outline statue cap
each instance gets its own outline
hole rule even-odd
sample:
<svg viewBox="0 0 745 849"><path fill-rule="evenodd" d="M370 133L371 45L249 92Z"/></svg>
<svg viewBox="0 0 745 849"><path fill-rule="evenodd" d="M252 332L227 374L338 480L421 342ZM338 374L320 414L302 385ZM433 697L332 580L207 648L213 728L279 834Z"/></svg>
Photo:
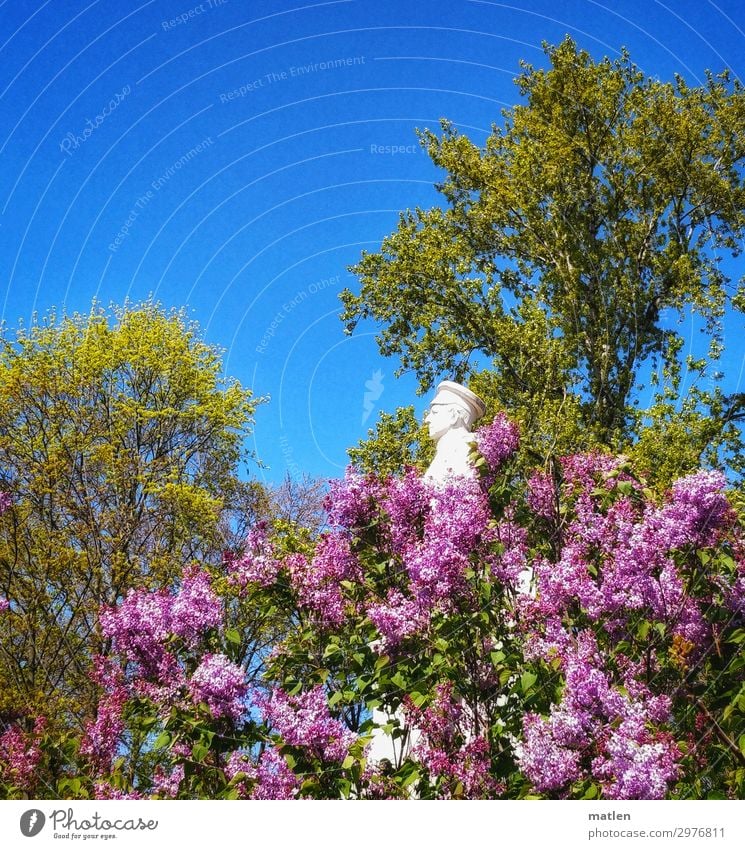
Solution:
<svg viewBox="0 0 745 849"><path fill-rule="evenodd" d="M434 404L458 404L463 407L464 406L469 413L471 423L484 415L486 408L484 401L478 396L466 387L453 381L445 380L438 384L436 393L431 403Z"/></svg>

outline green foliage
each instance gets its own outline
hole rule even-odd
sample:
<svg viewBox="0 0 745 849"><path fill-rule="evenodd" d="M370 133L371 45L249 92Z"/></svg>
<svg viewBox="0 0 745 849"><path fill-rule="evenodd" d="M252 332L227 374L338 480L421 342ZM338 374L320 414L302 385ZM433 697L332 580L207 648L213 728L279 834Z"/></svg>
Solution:
<svg viewBox="0 0 745 849"><path fill-rule="evenodd" d="M367 439L361 441L358 446L348 451L352 464L363 472L376 474L382 477L399 473L409 465L423 472L430 463L434 453L432 445L426 437L426 428L416 419L413 406L397 409L393 415L382 411L375 429L369 429Z"/></svg>
<svg viewBox="0 0 745 849"><path fill-rule="evenodd" d="M400 356L402 370L414 370L425 392L441 374L463 380L477 376L485 357L492 365L479 380L493 409L505 409L522 424L526 449L541 458L598 443L624 451L644 427L632 405L641 369L667 368L663 391L680 392L679 333L664 327L661 314L687 316L691 310L702 317L711 342L710 359L721 355L721 316L728 303L741 308L741 295L730 300L730 282L718 260L724 251L737 255L745 224L745 191L742 168L745 151L745 94L739 81L709 74L704 85L692 89L680 77L668 84L644 77L625 52L617 59L596 62L570 39L545 49L551 66L545 71L526 64L516 83L525 102L508 110L481 149L444 120L440 136L428 130L420 133L421 144L446 177L438 187L446 206L403 211L396 231L385 238L379 253L365 253L353 270L361 280L360 293L343 292L347 330L368 317L384 326L377 336L382 354ZM732 449L732 423L743 416L742 397L721 398L714 427L683 426L696 457L723 445ZM644 446L653 467L666 452L650 435ZM653 431L660 433L669 417L664 409L651 412ZM695 399L709 409L714 395L704 393Z"/></svg>
<svg viewBox="0 0 745 849"><path fill-rule="evenodd" d="M168 312L149 302L108 311L95 307L89 315L55 316L0 340L0 486L12 495L13 508L0 518L0 593L14 601L13 613L0 621L0 713L12 714L36 707L62 724L91 715L97 694L87 674L90 656L104 648L95 623L99 606L115 604L132 586L166 587L190 560L215 561L230 539L230 520L224 499L250 513L250 504L257 505L259 493L236 477L243 443L259 401L236 382L222 380L219 351L204 342L182 312Z"/></svg>

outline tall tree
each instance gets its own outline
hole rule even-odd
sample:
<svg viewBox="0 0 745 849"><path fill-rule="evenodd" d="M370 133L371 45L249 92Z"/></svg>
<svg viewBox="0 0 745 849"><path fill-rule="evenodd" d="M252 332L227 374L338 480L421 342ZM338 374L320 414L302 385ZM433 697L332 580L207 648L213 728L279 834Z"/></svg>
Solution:
<svg viewBox="0 0 745 849"><path fill-rule="evenodd" d="M231 541L230 502L240 497L244 507L256 502L258 494L237 476L245 439L259 400L236 382L222 380L219 351L205 342L181 312L168 312L151 303L48 320L0 340L0 487L10 496L11 506L0 518L0 595L11 603L0 618L0 717L34 709L65 722L80 721L92 711L97 692L89 676L90 657L105 647L95 622L100 605L118 603L130 587L167 587L192 559L214 563Z"/></svg>
<svg viewBox="0 0 745 849"><path fill-rule="evenodd" d="M348 331L367 318L384 325L377 336L382 354L400 356L402 369L415 371L425 392L440 375L473 380L479 390L519 419L530 449L540 457L595 443L626 449L646 424L658 436L643 443L651 452L671 430L681 378L681 337L664 315L700 314L710 338L709 359L721 354L721 319L728 304L743 307L743 289L735 290L719 256L738 253L745 226L745 91L726 74L707 76L705 85L690 88L679 76L671 83L645 78L624 51L619 59L596 61L567 37L560 45L545 48L551 66L544 70L525 64L516 82L524 102L504 112L503 126L495 126L482 148L443 120L441 135L425 130L419 138L435 164L447 173L439 189L445 205L402 212L396 231L385 238L378 253L365 253L354 269L361 281L360 293L342 293ZM743 416L743 398L708 389L689 401L689 424L681 428L681 444L696 438L696 461L707 447L735 437L733 424ZM662 374L657 405L646 421L633 407L640 374ZM705 373L705 360L689 363Z"/></svg>

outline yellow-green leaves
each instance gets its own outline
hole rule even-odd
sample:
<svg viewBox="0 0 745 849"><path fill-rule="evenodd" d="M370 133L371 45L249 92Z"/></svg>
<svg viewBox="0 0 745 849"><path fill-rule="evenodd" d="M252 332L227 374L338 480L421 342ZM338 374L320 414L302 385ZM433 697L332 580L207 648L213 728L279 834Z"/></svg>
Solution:
<svg viewBox="0 0 745 849"><path fill-rule="evenodd" d="M720 354L721 321L731 287L720 259L724 251L737 251L745 231L745 91L724 74L698 87L646 79L624 51L619 58L596 61L567 37L559 46L546 46L547 68L525 66L517 82L522 101L508 110L481 148L444 120L439 135L427 129L419 134L422 145L445 176L439 187L443 206L406 211L377 254L365 254L352 270L360 277L360 293L342 293L348 330L367 317L382 326L377 335L382 353L400 358L402 369L414 371L424 392L442 377L478 380L489 385L494 408L504 408L523 425L524 447L540 457L597 443L623 451L643 430L633 402L643 396L639 375L660 362L670 378L660 390L679 394L678 348L670 344L670 317L699 313L714 344L710 358ZM709 448L726 444L727 403L716 427L707 436ZM712 394L695 400L706 416L712 408Z"/></svg>

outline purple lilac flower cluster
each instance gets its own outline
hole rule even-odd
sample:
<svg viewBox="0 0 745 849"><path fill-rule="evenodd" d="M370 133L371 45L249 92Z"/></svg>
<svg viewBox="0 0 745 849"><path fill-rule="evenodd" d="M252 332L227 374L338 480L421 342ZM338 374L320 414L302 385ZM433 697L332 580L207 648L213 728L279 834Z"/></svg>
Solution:
<svg viewBox="0 0 745 849"><path fill-rule="evenodd" d="M38 769L42 756L41 738L47 723L45 717L36 717L32 731L26 732L17 724L10 725L0 736L0 779L29 794L33 792L38 780Z"/></svg>
<svg viewBox="0 0 745 849"><path fill-rule="evenodd" d="M212 590L209 575L195 566L185 569L179 591L174 594L164 590L153 592L142 590L130 590L123 602L116 608L102 608L99 617L103 634L112 639L116 650L139 665L145 672L157 674L166 660L163 644L170 635L180 636L189 645L193 645L199 636L222 623L222 603Z"/></svg>
<svg viewBox="0 0 745 849"><path fill-rule="evenodd" d="M563 499L573 505L574 516L563 529L562 545L555 560L539 558L534 562L538 591L537 598L521 597L522 624L529 641L529 657L559 663L566 682L560 703L553 705L548 717L527 713L517 754L522 769L539 791L565 793L573 782L590 778L600 783L604 797L662 799L678 776L681 750L664 727L670 720L670 699L652 694L641 680L647 677L619 652L615 655L616 674L604 668L596 638L589 629L577 629L577 617L581 612L611 640L626 638L629 616L636 613L662 624L677 644L687 647L687 662L704 651L713 638L700 604L705 602L687 593L681 558L689 550L714 545L732 525L732 513L724 493L725 479L719 472L699 472L677 481L663 506L657 507L641 496L641 485L632 481L630 488L615 491L621 478L616 460L596 454L563 459ZM547 484L544 479L535 486L539 495ZM611 504L602 494L614 492ZM569 631L564 623L575 623ZM654 664L654 652L647 661Z"/></svg>
<svg viewBox="0 0 745 849"><path fill-rule="evenodd" d="M93 679L102 688L96 718L86 724L80 751L89 761L95 773L100 776L107 774L121 744L125 727L124 708L133 697L147 698L166 712L174 704L188 704L187 693L195 704L206 703L214 718L238 721L245 711L245 671L221 654L202 655L190 678L172 640L176 637L188 652L195 654L204 635L223 624L223 606L212 587L209 575L195 566L184 570L178 591L131 590L118 608L103 607L99 614L103 635L112 638L113 650L121 656L123 665L108 657L94 657ZM177 784L177 772L159 774L157 793L168 795Z"/></svg>
<svg viewBox="0 0 745 849"><path fill-rule="evenodd" d="M319 685L309 691L292 696L279 689L274 690L268 696L257 692L254 696L255 704L260 710L265 720L280 736L283 743L292 746L303 747L317 757L325 761L341 763L345 759L356 736L330 715L323 687Z"/></svg>
<svg viewBox="0 0 745 849"><path fill-rule="evenodd" d="M349 536L343 532L332 532L322 536L318 543L313 558L309 561L302 556L296 556L288 561L291 582L297 594L299 605L313 612L321 626L327 627L338 626L345 620L345 602L340 584L343 581L361 581L361 571L356 556L351 549Z"/></svg>
<svg viewBox="0 0 745 849"><path fill-rule="evenodd" d="M721 530L729 525L731 513L724 491L724 477L715 472L700 472L677 481L666 504L660 507L629 496L620 497L606 509L594 494L599 482L592 474L607 473L612 464L600 461L601 455L592 455L585 464L577 456L566 463L570 471L564 488L573 490L575 515L563 531L563 545L556 561L538 559L534 564L538 589L538 600L523 599L524 611L530 610L543 621L570 613L579 605L593 621L603 621L610 630L622 623L629 611L648 610L650 615L669 624L673 631L696 643L706 639L705 620L695 601L685 594L683 577L672 553L688 546L699 547L713 544ZM609 489L617 484L615 480L605 480Z"/></svg>
<svg viewBox="0 0 745 849"><path fill-rule="evenodd" d="M361 475L352 466L346 469L345 478L329 480L329 491L324 500L324 506L329 524L334 527L362 530L374 522L380 509L380 505L385 495L385 488L374 475Z"/></svg>
<svg viewBox="0 0 745 849"><path fill-rule="evenodd" d="M485 459L491 471L495 472L501 467L505 460L516 452L519 446L519 430L516 424L510 421L503 413L499 413L490 424L483 426L475 431L477 449Z"/></svg>
<svg viewBox="0 0 745 849"><path fill-rule="evenodd" d="M385 602L375 603L370 603L367 608L367 615L380 634L382 639L375 647L381 652L395 649L403 639L421 631L427 626L427 616L414 599L408 599L399 591L395 589L390 589Z"/></svg>
<svg viewBox="0 0 745 849"><path fill-rule="evenodd" d="M109 772L121 742L125 726L123 718L123 709L129 697L128 689L119 682L100 697L96 719L92 722L86 724L84 736L79 751L89 759L96 774L103 775Z"/></svg>
<svg viewBox="0 0 745 849"><path fill-rule="evenodd" d="M94 798L98 800L141 800L146 797L140 792L132 790L128 791L123 790L114 786L108 781L100 780L94 783Z"/></svg>
<svg viewBox="0 0 745 849"><path fill-rule="evenodd" d="M10 607L10 603L7 598L0 597L0 613L7 611Z"/></svg>
<svg viewBox="0 0 745 849"><path fill-rule="evenodd" d="M547 718L530 712L523 718L523 737L517 749L517 757L523 771L540 792L566 791L576 781L593 778L600 782L604 797L620 799L662 799L678 775L678 763L683 755L669 733L657 727L670 719L670 699L665 696L655 696L634 675L635 670L631 664L622 687L613 686L610 675L604 670L594 634L582 630L575 639L564 640L559 656L566 681L561 701L553 706ZM597 753L587 762L590 752Z"/></svg>
<svg viewBox="0 0 745 849"><path fill-rule="evenodd" d="M412 753L427 769L431 778L440 782L440 798L453 798L454 793L473 799L487 799L496 798L504 792L505 786L491 775L491 751L487 740L482 737L472 737L468 732L471 724L467 718L462 704L454 698L452 683L438 685L433 703L423 710L417 708L407 699L403 705L409 722L422 734Z"/></svg>
<svg viewBox="0 0 745 849"><path fill-rule="evenodd" d="M410 471L402 480L390 480L382 506L387 519L383 534L401 579L401 587L389 589L385 599L375 598L368 602L365 610L383 638L378 648L395 648L404 638L425 631L435 611L447 611L466 590L466 573L476 559L492 563L495 573L512 576L520 571L522 559L517 551L525 540L517 530L510 536L506 524L500 532L489 528L490 516L488 496L475 480L465 479L441 487L433 486ZM502 552L501 556L489 560L495 550ZM510 547L503 545L508 536Z"/></svg>
<svg viewBox="0 0 745 849"><path fill-rule="evenodd" d="M393 478L388 481L381 503L387 521L384 527L389 548L393 554L404 556L411 546L415 545L422 535L426 518L431 510L432 487L414 470L409 469L401 479Z"/></svg>
<svg viewBox="0 0 745 849"><path fill-rule="evenodd" d="M268 747L259 756L258 763L254 764L250 756L246 753L238 751L231 753L224 769L227 778L231 781L242 775L235 783L240 798L262 800L289 800L295 798L299 789L300 783L280 753L273 747Z"/></svg>
<svg viewBox="0 0 745 849"><path fill-rule="evenodd" d="M160 766L156 767L153 777L153 794L156 798L163 799L176 799L185 776L185 768L183 764L176 764L172 769L167 770Z"/></svg>
<svg viewBox="0 0 745 849"><path fill-rule="evenodd" d="M229 580L234 585L243 590L250 584L257 584L263 587L271 586L277 579L281 564L275 556L274 546L268 538L267 526L265 522L260 522L247 534L244 550L241 556L237 558L230 553L226 554L225 559Z"/></svg>
<svg viewBox="0 0 745 849"><path fill-rule="evenodd" d="M445 486L425 488L428 497L420 534L408 542L401 552L401 559L409 580L409 592L419 607L428 612L438 609L446 609L450 602L465 588L465 574L471 564L471 556L478 551L490 517L488 498L476 481L465 479Z"/></svg>
<svg viewBox="0 0 745 849"><path fill-rule="evenodd" d="M528 481L526 503L535 516L555 521L557 517L557 494L555 484L550 474L540 470L533 472Z"/></svg>
<svg viewBox="0 0 745 849"><path fill-rule="evenodd" d="M222 654L205 654L188 683L188 689L195 703L205 702L214 718L229 717L235 721L239 720L246 710L245 699L247 689L244 670Z"/></svg>

